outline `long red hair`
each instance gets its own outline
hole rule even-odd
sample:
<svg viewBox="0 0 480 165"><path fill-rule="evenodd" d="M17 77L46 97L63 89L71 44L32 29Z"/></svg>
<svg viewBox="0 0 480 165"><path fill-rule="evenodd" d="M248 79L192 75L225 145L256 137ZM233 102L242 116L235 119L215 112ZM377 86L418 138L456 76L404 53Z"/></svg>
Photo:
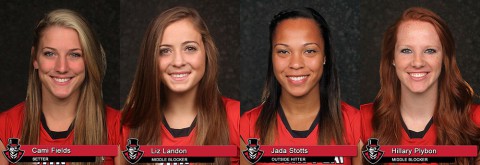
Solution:
<svg viewBox="0 0 480 165"><path fill-rule="evenodd" d="M480 128L476 127L471 117L470 107L474 94L473 90L467 82L462 77L456 61L455 45L453 37L445 21L436 14L428 9L417 7L413 7L404 11L401 17L391 26L387 30L384 34L381 51L380 72L380 80L381 88L376 97L374 103L374 110L372 124L374 132L372 136L381 139L383 144L399 144L401 139L401 123L400 108L401 99L400 82L392 65L394 58L395 45L397 41L397 37L398 27L404 22L412 20L427 22L433 25L440 39L444 52L441 73L438 79L438 97L433 117L433 121L436 126L437 132L436 144L441 145L480 145ZM457 158L457 163L468 163L468 159L464 158Z"/></svg>

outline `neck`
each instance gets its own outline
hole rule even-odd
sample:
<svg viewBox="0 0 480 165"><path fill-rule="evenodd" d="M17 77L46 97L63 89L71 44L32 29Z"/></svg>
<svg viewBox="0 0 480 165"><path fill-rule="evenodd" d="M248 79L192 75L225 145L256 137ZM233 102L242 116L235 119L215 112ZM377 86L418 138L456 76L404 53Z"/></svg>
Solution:
<svg viewBox="0 0 480 165"><path fill-rule="evenodd" d="M318 85L314 88L310 91L310 92L303 96L298 97L288 94L286 90L282 90L282 93L280 97L280 103L286 115L301 115L312 114L316 116L318 113L320 109L320 94L319 87Z"/></svg>
<svg viewBox="0 0 480 165"><path fill-rule="evenodd" d="M401 114L404 119L408 118L416 120L428 120L432 118L434 113L437 102L438 90L437 85L433 85L431 88L422 93L413 93L402 87L402 91L400 108Z"/></svg>
<svg viewBox="0 0 480 165"><path fill-rule="evenodd" d="M67 98L61 99L55 97L55 96L44 94L47 92L43 92L42 97L42 112L44 113L45 117L47 120L52 119L58 121L73 119L75 116L78 103L79 93L74 93L70 96Z"/></svg>
<svg viewBox="0 0 480 165"><path fill-rule="evenodd" d="M42 93L42 111L44 115L48 128L53 131L66 131L69 127L73 121L75 119L79 96L79 91L72 93L69 97L60 99L50 94L47 94L46 89Z"/></svg>
<svg viewBox="0 0 480 165"><path fill-rule="evenodd" d="M194 87L194 88L188 91L180 93L176 92L169 91L168 90L166 98L167 97L166 107L165 111L166 115L181 115L192 114L196 115L197 110L196 103L197 99L196 98L197 91L197 87Z"/></svg>

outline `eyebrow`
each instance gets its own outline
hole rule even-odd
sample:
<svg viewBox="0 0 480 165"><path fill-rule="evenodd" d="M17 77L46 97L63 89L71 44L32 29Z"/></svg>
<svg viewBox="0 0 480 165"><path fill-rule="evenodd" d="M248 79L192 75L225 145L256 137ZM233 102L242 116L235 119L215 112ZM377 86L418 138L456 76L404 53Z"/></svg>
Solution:
<svg viewBox="0 0 480 165"><path fill-rule="evenodd" d="M184 42L180 45L185 45L190 43L194 43L195 44L200 45L198 42L194 41L186 41ZM163 44L159 45L160 47L164 46L169 47L173 47L173 45L167 44Z"/></svg>
<svg viewBox="0 0 480 165"><path fill-rule="evenodd" d="M311 44L318 46L316 47L320 47L320 45L316 43L306 43L302 45L304 46L313 45ZM273 46L273 47L280 46L290 47L288 46L290 45L279 43L274 45Z"/></svg>
<svg viewBox="0 0 480 165"><path fill-rule="evenodd" d="M56 51L59 51L57 49L50 47L45 47L40 50L49 49ZM74 48L72 49L67 50L70 51L77 51L75 50L83 51L79 48Z"/></svg>

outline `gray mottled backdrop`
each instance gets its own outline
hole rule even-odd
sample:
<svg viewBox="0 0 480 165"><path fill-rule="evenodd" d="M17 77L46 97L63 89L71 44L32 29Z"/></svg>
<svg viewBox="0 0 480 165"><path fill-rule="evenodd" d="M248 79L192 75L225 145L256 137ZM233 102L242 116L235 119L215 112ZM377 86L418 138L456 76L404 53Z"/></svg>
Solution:
<svg viewBox="0 0 480 165"><path fill-rule="evenodd" d="M216 0L211 0L199 1L195 0L187 1L146 1L126 0L121 0L120 39L120 43L121 47L120 52L121 80L120 97L123 104L127 96L134 78L137 62L138 55L143 36L149 23L160 13L170 8L177 6L183 6L195 8L200 14L206 23L220 53L219 64L220 69L219 78L219 82L220 90L224 96L236 99L240 99L240 94L239 83L240 79L238 75L240 69L239 58L239 10L239 4L237 0L228 1Z"/></svg>
<svg viewBox="0 0 480 165"><path fill-rule="evenodd" d="M259 105L265 77L266 77L268 52L270 44L268 36L269 34L268 26L270 21L276 13L287 8L300 7L310 7L315 9L325 18L331 29L332 35L333 54L337 60L338 72L340 79L341 91L342 99L355 107L359 107L359 94L358 90L359 86L358 81L359 77L359 61L360 57L357 51L358 47L360 33L358 29L359 23L359 0L347 0L331 1L327 0L309 1L273 0L266 0L262 1L254 0L242 0L240 4L241 40L241 64L242 68L241 75L241 110L243 112Z"/></svg>
<svg viewBox="0 0 480 165"><path fill-rule="evenodd" d="M360 3L360 23L361 39L359 52L362 57L360 71L360 81L361 85L360 90L362 94L360 99L362 104L372 102L376 95L379 89L379 67L381 43L383 33L402 13L405 9L415 6L425 7L436 13L446 21L453 34L456 43L457 61L463 77L473 88L476 93L480 92L480 57L478 49L480 48L480 33L479 29L480 25L480 1L466 1L462 0L450 1L390 1L386 2L382 0L362 0ZM474 102L479 102L477 97Z"/></svg>
<svg viewBox="0 0 480 165"><path fill-rule="evenodd" d="M38 22L45 14L54 9L65 8L79 12L92 26L104 48L107 54L107 59L108 67L103 87L103 94L105 102L115 108L120 108L119 85L119 40L118 36L119 28L119 3L115 1L91 0L73 0L65 1L43 0L37 0L35 1L2 1L0 5L0 51L0 86L0 111L4 111L25 100L27 84L30 53L33 40L33 30Z"/></svg>

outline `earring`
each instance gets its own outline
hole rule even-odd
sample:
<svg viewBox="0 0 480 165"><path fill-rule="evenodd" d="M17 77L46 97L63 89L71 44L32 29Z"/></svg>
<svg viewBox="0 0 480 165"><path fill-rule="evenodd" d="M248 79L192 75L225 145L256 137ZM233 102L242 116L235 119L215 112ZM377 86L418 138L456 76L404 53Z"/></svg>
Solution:
<svg viewBox="0 0 480 165"><path fill-rule="evenodd" d="M395 63L393 63L392 64L395 68Z"/></svg>
<svg viewBox="0 0 480 165"><path fill-rule="evenodd" d="M324 62L323 65L327 64L326 63L326 58L324 58Z"/></svg>

